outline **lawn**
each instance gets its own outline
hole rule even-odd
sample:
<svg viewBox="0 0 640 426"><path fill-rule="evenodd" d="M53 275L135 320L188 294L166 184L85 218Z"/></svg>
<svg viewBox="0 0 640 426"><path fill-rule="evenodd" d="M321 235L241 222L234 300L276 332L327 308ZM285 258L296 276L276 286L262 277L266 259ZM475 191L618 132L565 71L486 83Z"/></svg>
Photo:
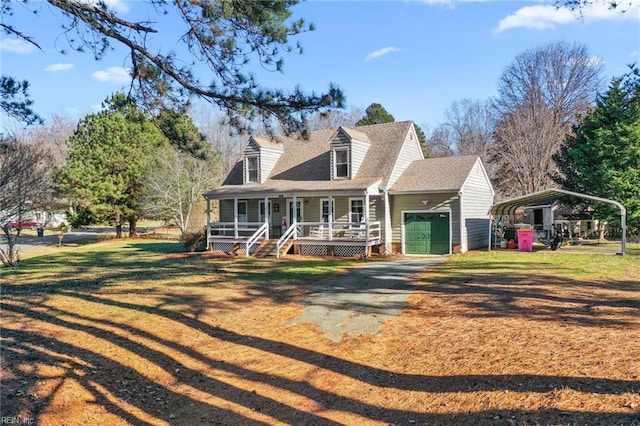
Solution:
<svg viewBox="0 0 640 426"><path fill-rule="evenodd" d="M288 324L304 310L300 303L317 280L347 271L359 261L307 259L286 260L222 259L205 254L182 253L175 242L124 240L51 250L26 258L18 268L2 271L2 417L20 421L32 419L39 425L200 424L453 424L494 424L503 425L566 424L640 425L640 260L636 246L629 256L571 254L561 252L477 252L451 257L447 262L422 273L403 313L384 323L379 333L331 342L312 324Z"/></svg>

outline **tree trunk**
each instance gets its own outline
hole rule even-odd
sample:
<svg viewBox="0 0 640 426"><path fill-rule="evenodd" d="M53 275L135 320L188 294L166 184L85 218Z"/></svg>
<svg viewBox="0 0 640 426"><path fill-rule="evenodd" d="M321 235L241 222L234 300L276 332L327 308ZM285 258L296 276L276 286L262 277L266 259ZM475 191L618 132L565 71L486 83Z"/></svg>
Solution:
<svg viewBox="0 0 640 426"><path fill-rule="evenodd" d="M117 223L115 227L116 229L116 238L122 238L122 223Z"/></svg>
<svg viewBox="0 0 640 426"><path fill-rule="evenodd" d="M129 218L129 237L136 237L137 235L137 218Z"/></svg>

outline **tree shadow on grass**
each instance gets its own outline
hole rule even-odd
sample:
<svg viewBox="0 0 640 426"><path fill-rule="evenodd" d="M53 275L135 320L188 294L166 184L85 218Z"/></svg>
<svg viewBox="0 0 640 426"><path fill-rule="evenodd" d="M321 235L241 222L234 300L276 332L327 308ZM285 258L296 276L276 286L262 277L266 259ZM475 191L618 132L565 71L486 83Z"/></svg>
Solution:
<svg viewBox="0 0 640 426"><path fill-rule="evenodd" d="M508 270L507 265L498 273L489 273L466 268L462 271L454 265L448 264L438 268L438 274L427 274L422 276L418 283L421 286L417 290L427 295L445 298L458 315L479 318L525 318L538 321L571 323L583 326L618 327L637 327L640 313L640 284L636 279L610 280L605 283L574 280L562 275L541 272L545 269L539 267L526 274Z"/></svg>
<svg viewBox="0 0 640 426"><path fill-rule="evenodd" d="M126 325L107 319L97 319L38 303L23 306L13 303L3 303L3 316L10 315L23 320L43 322L69 330L86 333L141 357L156 368L172 375L176 383L184 383L213 398L249 408L284 423L336 424L316 413L299 410L265 395L221 381L217 377L236 376L255 383L266 384L312 400L325 409L356 414L371 421L461 424L476 424L486 418L488 424L499 419L515 420L519 422L538 419L548 423L574 422L631 424L635 416L616 413L586 413L551 409L534 411L502 410L445 414L432 414L377 406L319 388L304 380L292 380L283 375L265 374L250 367L210 357L193 347L177 343L159 334L152 333L134 325ZM200 419L208 423L260 424L228 408L194 398L141 374L140 369L123 364L115 358L35 332L11 329L3 331L3 362L5 371L31 384L43 378L23 373L25 364L43 364L65 369L60 376L77 382L111 413L131 423L144 423L136 412L141 411L172 424L189 424ZM290 363L301 363L349 377L383 391L389 389L436 393L466 393L490 391L534 392L544 394L560 389L572 389L580 392L601 395L617 395L640 392L640 382L631 380L530 375L477 375L431 376L399 373L369 366L301 347L256 336L245 335L212 325L176 311L111 300L84 293L69 291L65 296L78 301L102 304L105 309L116 308L157 316L204 334L209 339L255 350L259 353L289 358ZM11 391L3 393L3 406L17 413L23 400ZM47 406L55 395L51 394L25 408L36 418ZM185 359L193 359L210 366L210 372L205 373L186 366ZM113 397L127 402L126 406L115 403ZM18 383L2 383L10 388Z"/></svg>
<svg viewBox="0 0 640 426"><path fill-rule="evenodd" d="M636 414L552 410L474 410L445 414L406 410L366 403L366 392L383 392L387 389L431 393L467 393L501 391L547 394L561 388L596 395L637 395L640 390L640 381L601 378L534 375L457 375L435 376L400 373L371 366L287 343L232 331L198 319L203 309L227 309L226 305L217 306L197 295L183 295L152 284L156 280L168 280L184 285L181 281L195 274L221 274L225 280L249 276L246 298L269 297L275 303L286 303L300 295L290 284L316 275L311 265L306 273L302 265L293 273L278 272L276 268L262 276L277 276L280 284L265 285L260 279L260 271L240 272L254 264L250 262L177 260L160 257L143 248L131 252L77 253L66 271L46 282L3 286L2 320L7 326L2 328L3 415L27 412L35 418L45 412L56 396L56 390L36 398L30 396L37 382L45 379L33 367L37 365L55 367L60 372L56 378L74 380L112 414L131 424L154 423L142 418L141 412L171 424L215 423L234 424L261 424L254 417L239 413L234 407L243 407L279 422L293 424L337 424L323 417L323 411L350 413L371 422L441 424L551 423L556 424L631 424L637 420ZM322 389L303 378L293 380L287 373L267 374L244 363L238 363L201 352L197 346L177 343L163 333L145 330L135 322L126 324L114 319L95 318L78 310L55 308L47 303L47 297L54 296L68 299L72 306L89 303L104 311L116 309L132 314L160 318L192 333L199 333L205 341L256 351L256 356L276 356L288 360L282 365L298 363L363 383L362 399L348 397L335 390ZM558 304L587 302L581 297L556 296L534 287L519 288L512 281L519 275L504 276L497 287L477 282L477 274L469 273L452 281L424 277L415 286L407 284L407 289L445 297L488 299L470 306L481 316L526 316L547 321L564 321ZM162 382L110 354L63 341L52 334L29 330L32 323L43 323L75 333L85 333L140 358L154 368L172 376L174 383ZM267 385L315 402L316 411L303 410L247 388L233 385L223 378L240 377L257 385ZM114 300L105 296L126 296L137 290L117 285L122 280L132 281L132 277L150 285L139 292L156 292L157 304L151 305ZM525 310L516 303L524 297L555 305L551 309ZM636 302L617 298L601 301L606 307L636 309ZM567 312L567 317L580 324L592 324L578 312ZM600 325L619 327L628 323L605 320L598 319ZM183 390L178 384L189 386L205 397L198 398ZM193 368L190 359L210 367L205 371ZM74 268L86 268L86 274L74 278ZM384 277L374 285L378 288L385 288ZM192 286L205 286L205 281L197 280ZM580 285L556 281L556 285ZM371 308L364 302L358 309ZM625 288L632 283L620 283Z"/></svg>

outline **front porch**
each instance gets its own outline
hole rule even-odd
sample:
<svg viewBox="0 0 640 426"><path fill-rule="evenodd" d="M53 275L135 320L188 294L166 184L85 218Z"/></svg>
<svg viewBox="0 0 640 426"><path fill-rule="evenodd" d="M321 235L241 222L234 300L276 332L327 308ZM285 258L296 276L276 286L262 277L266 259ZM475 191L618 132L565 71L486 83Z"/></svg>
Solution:
<svg viewBox="0 0 640 426"><path fill-rule="evenodd" d="M328 256L351 257L357 256L368 257L371 253L371 248L381 245L381 225L380 221L358 222L295 222L289 227L282 227L281 232L275 236L272 228L268 222L209 222L207 228L207 244L209 249L214 252L249 256L256 253L269 241L275 241L275 256L279 257L285 254L292 248L294 254L317 256Z"/></svg>

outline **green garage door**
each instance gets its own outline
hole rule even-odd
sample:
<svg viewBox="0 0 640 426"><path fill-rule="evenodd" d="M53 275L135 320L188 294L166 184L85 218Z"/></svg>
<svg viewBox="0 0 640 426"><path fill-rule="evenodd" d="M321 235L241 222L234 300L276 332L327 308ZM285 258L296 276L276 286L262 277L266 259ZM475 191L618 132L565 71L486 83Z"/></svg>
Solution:
<svg viewBox="0 0 640 426"><path fill-rule="evenodd" d="M450 234L449 213L405 213L404 221L405 225L405 254L448 254L450 251Z"/></svg>

